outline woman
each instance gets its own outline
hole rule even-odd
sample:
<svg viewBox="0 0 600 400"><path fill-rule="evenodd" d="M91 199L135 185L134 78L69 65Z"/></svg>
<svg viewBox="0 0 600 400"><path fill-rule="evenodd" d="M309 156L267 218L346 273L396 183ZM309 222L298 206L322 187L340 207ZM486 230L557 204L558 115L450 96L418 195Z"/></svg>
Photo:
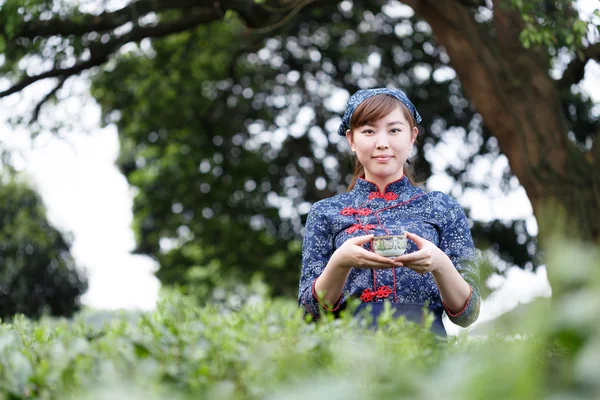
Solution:
<svg viewBox="0 0 600 400"><path fill-rule="evenodd" d="M302 252L302 272L300 282L299 305L315 319L328 312L337 313L343 309L349 297L359 297L362 303L359 309L369 305L372 314L376 316L381 312L385 301L390 301L396 313L416 322L420 321L425 303L436 318L432 330L439 334L446 335L440 316L445 310L452 322L464 327L473 323L479 315L480 298L477 284L478 274L472 237L463 209L454 199L441 192L427 192L415 186L406 173L407 158L418 134L417 124L421 122L421 116L402 90L381 88L358 91L350 98L338 134L346 136L352 152L356 154L356 171L348 192L315 203L308 214ZM404 233L409 240L406 253L396 257L384 257L370 250L373 236Z"/></svg>

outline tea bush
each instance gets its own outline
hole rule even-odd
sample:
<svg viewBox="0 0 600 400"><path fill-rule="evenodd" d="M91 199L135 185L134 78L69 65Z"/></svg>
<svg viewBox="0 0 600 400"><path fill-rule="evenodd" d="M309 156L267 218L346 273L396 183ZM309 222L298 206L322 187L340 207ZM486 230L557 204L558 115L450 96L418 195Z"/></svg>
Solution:
<svg viewBox="0 0 600 400"><path fill-rule="evenodd" d="M512 334L491 334L486 337L461 336L444 341L435 338L426 328L432 319L426 318L423 326L392 320L388 314L381 315L378 331L368 330L366 321L361 322L348 316L306 324L294 301L256 297L234 307L225 303L198 306L191 298L175 295L163 299L153 313L124 313L117 317L106 318L90 312L81 313L71 320L46 318L35 323L21 316L0 325L0 394L5 399L163 399L364 399L368 398L421 399L441 398L448 399L600 399L600 258L597 250L575 245L557 245L547 255L547 266L554 293L552 300L542 299L497 319L494 323Z"/></svg>

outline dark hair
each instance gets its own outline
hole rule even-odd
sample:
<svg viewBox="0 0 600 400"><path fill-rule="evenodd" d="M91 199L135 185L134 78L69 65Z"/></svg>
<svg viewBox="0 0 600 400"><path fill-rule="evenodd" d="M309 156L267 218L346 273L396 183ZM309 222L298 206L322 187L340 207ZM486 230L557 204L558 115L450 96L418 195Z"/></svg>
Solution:
<svg viewBox="0 0 600 400"><path fill-rule="evenodd" d="M352 115L350 123L350 135L354 135L354 130L360 127L374 122L382 118L400 106L405 118L409 123L411 131L416 125L414 118L406 106L400 101L394 97L386 94L379 94L371 97L363 101L356 109ZM355 156L355 166L352 180L347 190L351 191L359 177L364 179L365 175L364 167ZM416 181L414 173L407 161L402 168L404 172L411 184L415 185Z"/></svg>

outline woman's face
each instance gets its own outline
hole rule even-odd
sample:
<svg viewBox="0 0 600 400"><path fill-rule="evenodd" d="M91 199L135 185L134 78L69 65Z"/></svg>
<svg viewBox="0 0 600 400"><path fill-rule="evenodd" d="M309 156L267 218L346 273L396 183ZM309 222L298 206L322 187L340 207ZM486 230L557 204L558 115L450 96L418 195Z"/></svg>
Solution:
<svg viewBox="0 0 600 400"><path fill-rule="evenodd" d="M365 168L365 178L379 184L386 184L399 179L403 176L403 166L407 159L418 133L417 127L411 129L409 121L405 117L403 112L399 107L384 117L368 125L357 127L353 132L347 131L346 135L352 151L356 153L358 159Z"/></svg>

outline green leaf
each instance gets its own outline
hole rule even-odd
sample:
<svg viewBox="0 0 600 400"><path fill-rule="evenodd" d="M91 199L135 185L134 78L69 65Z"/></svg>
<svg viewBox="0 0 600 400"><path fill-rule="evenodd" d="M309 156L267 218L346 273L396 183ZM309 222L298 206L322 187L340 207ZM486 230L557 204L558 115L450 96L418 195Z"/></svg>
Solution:
<svg viewBox="0 0 600 400"><path fill-rule="evenodd" d="M576 33L580 36L586 35L585 34L587 30L587 23L581 20L576 20L573 25L573 31Z"/></svg>
<svg viewBox="0 0 600 400"><path fill-rule="evenodd" d="M565 39L565 43L569 46L573 44L575 39L575 37L572 33L568 33Z"/></svg>

